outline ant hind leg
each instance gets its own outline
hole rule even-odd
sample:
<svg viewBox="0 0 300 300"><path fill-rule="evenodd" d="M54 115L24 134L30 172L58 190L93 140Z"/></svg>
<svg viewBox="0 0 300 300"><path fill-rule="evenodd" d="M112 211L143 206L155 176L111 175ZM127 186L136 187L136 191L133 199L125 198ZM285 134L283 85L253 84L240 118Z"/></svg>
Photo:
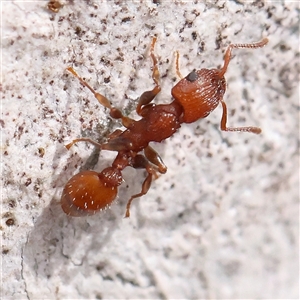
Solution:
<svg viewBox="0 0 300 300"><path fill-rule="evenodd" d="M152 180L152 175L153 174L149 173L148 174L142 185L142 188L141 192L132 196L131 197L128 201L126 207L125 218L131 217L130 216L130 209L131 203L134 199L142 196L146 194L150 188Z"/></svg>
<svg viewBox="0 0 300 300"><path fill-rule="evenodd" d="M142 188L140 193L134 195L129 199L127 203L126 208L125 218L128 218L130 215L130 208L132 201L136 198L138 198L146 194L150 188L152 181L153 177L155 180L158 176L156 171L148 160L142 155L136 155L134 159L134 161L132 165L133 168L139 169L141 168L146 169L147 173L148 173L142 185Z"/></svg>

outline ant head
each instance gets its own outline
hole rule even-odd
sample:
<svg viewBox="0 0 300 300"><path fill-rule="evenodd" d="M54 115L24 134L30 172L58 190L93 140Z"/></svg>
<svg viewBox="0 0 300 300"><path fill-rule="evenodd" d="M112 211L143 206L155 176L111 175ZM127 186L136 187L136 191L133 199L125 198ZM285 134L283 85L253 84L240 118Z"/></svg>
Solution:
<svg viewBox="0 0 300 300"><path fill-rule="evenodd" d="M92 215L99 211L108 207L117 196L117 190L118 190L116 186L111 187L107 186L105 182L101 178L97 172L93 171L84 171L75 175L69 180L64 189L62 194L61 203L63 211L68 215L75 217L85 216Z"/></svg>
<svg viewBox="0 0 300 300"><path fill-rule="evenodd" d="M180 103L183 108L182 122L187 123L192 123L199 119L207 116L211 111L215 109L218 104L222 99L226 89L226 82L224 76L220 76L220 71L216 69L202 69L200 70L194 70L176 84L172 90L172 95L177 102Z"/></svg>

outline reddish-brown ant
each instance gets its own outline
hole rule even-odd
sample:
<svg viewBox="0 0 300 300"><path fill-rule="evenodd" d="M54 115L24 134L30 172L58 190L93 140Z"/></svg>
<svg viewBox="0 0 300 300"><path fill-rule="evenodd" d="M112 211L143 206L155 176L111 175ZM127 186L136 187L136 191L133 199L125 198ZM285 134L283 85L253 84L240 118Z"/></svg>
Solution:
<svg viewBox="0 0 300 300"><path fill-rule="evenodd" d="M49 10L55 13L58 13L59 11L63 6L58 0L52 0L48 2L47 7Z"/></svg>
<svg viewBox="0 0 300 300"><path fill-rule="evenodd" d="M178 60L179 56L177 51L176 64L176 71L181 79L172 89L173 101L169 104L157 104L151 103L161 89L159 81L160 76L154 51L156 36L151 42L150 53L153 63L152 77L156 86L152 90L144 92L139 99L136 110L141 119L137 121L123 115L121 111L110 104L109 100L104 96L98 93L70 67L66 69L81 81L80 82L92 92L101 105L109 109L110 116L115 119L120 119L126 130L115 130L109 137L108 142L101 144L87 138L76 139L66 146L67 149L79 141L89 142L102 150L117 151L117 155L111 166L106 168L99 173L94 171L82 171L71 178L64 187L61 200L62 209L69 216L81 216L92 215L110 205L116 197L118 192L118 187L123 182L122 171L128 166L136 168L146 169L147 175L142 185L141 192L132 196L127 203L125 218L130 216L130 205L133 200L146 194L151 186L152 178L156 179L159 173L164 174L168 170L161 158L149 144L151 142L161 142L174 134L180 127L180 123L191 123L209 115L217 106L221 102L223 110L220 127L224 131L245 131L259 134L262 129L255 127L227 127L227 109L223 98L226 88L226 82L224 76L231 58L232 48L260 48L267 44L269 39L265 38L260 42L248 44L230 44L225 52L223 68L217 69L203 69L191 72L183 79L180 73ZM141 150L145 153L140 154Z"/></svg>

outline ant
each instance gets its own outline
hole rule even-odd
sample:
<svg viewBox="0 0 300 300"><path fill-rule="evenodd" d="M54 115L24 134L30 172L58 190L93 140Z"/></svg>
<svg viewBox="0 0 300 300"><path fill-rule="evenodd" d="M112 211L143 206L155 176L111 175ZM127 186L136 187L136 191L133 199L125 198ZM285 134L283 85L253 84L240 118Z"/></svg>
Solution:
<svg viewBox="0 0 300 300"><path fill-rule="evenodd" d="M151 103L161 89L159 80L160 76L157 59L154 53L154 49L157 38L153 36L150 48L150 55L153 61L152 76L155 85L153 89L145 92L141 95L137 104L136 111L141 118L137 121L126 116L117 108L111 105L107 98L93 89L87 82L78 75L72 67L67 68L81 83L91 91L100 104L109 109L110 116L114 119L120 119L126 129L123 131L119 129L110 134L106 143L100 144L88 138L79 138L66 145L67 150L77 142L84 141L92 144L102 150L117 151L117 155L111 166L106 168L100 172L90 171L83 171L73 176L67 183L64 188L61 199L61 205L64 212L71 216L83 216L92 215L106 208L113 202L117 195L119 185L123 183L122 171L128 166L138 169L145 169L147 173L140 192L132 196L127 203L125 217L130 217L130 207L133 200L146 194L150 188L152 180L158 178L158 173L166 174L167 168L158 154L148 143L153 142L161 142L174 134L180 127L182 123L191 123L206 117L221 103L223 110L220 126L222 131L232 131L260 133L261 129L257 127L227 127L227 108L223 98L226 88L226 81L224 77L230 61L232 49L239 48L261 48L268 43L267 37L259 42L248 44L230 44L225 53L223 66L219 69L208 69L194 70L183 78L179 70L179 53L176 51L176 73L182 79L170 90L174 100L168 104L157 104Z"/></svg>
<svg viewBox="0 0 300 300"><path fill-rule="evenodd" d="M47 8L51 11L55 13L58 13L59 11L63 6L58 0L50 0L47 5Z"/></svg>

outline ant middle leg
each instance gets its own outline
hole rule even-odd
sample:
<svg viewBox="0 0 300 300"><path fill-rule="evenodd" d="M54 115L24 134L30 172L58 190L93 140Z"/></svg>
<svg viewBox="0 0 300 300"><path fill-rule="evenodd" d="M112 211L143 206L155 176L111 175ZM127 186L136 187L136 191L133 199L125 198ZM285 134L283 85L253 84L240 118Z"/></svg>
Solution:
<svg viewBox="0 0 300 300"><path fill-rule="evenodd" d="M78 142L85 142L90 143L97 147L98 148L102 149L102 144L99 143L89 138L77 138L79 139L75 139L70 143L64 146L69 150L74 144L76 144ZM108 140L109 141L114 139L121 135L123 132L122 130L118 129L115 130L115 131L109 134L107 138Z"/></svg>
<svg viewBox="0 0 300 300"><path fill-rule="evenodd" d="M148 146L144 149L144 153L146 157L150 162L156 166L157 166L158 170L161 174L165 174L167 172L167 168L163 161L159 155L152 147Z"/></svg>
<svg viewBox="0 0 300 300"><path fill-rule="evenodd" d="M75 144L78 142L84 141L85 142L90 143L97 147L101 149L101 144L100 144L96 142L91 139L87 138L77 138L79 139L75 139L70 143L64 146L68 149L66 150L68 150Z"/></svg>
<svg viewBox="0 0 300 300"><path fill-rule="evenodd" d="M94 90L84 79L80 77L72 67L68 67L67 70L75 76L81 83L83 85L89 89L93 94L100 104L109 109L110 113L110 116L115 119L121 119L124 127L128 128L133 124L131 123L136 122L132 119L123 115L121 111L117 108L111 105L109 100L106 97L99 93Z"/></svg>
<svg viewBox="0 0 300 300"><path fill-rule="evenodd" d="M151 102L161 90L160 84L159 82L160 74L157 66L158 62L156 57L154 53L154 48L157 38L153 36L150 48L150 55L152 59L153 63L152 72L152 78L155 84L155 86L152 90L144 92L140 97L136 108L136 112L140 115L142 114L143 107Z"/></svg>

